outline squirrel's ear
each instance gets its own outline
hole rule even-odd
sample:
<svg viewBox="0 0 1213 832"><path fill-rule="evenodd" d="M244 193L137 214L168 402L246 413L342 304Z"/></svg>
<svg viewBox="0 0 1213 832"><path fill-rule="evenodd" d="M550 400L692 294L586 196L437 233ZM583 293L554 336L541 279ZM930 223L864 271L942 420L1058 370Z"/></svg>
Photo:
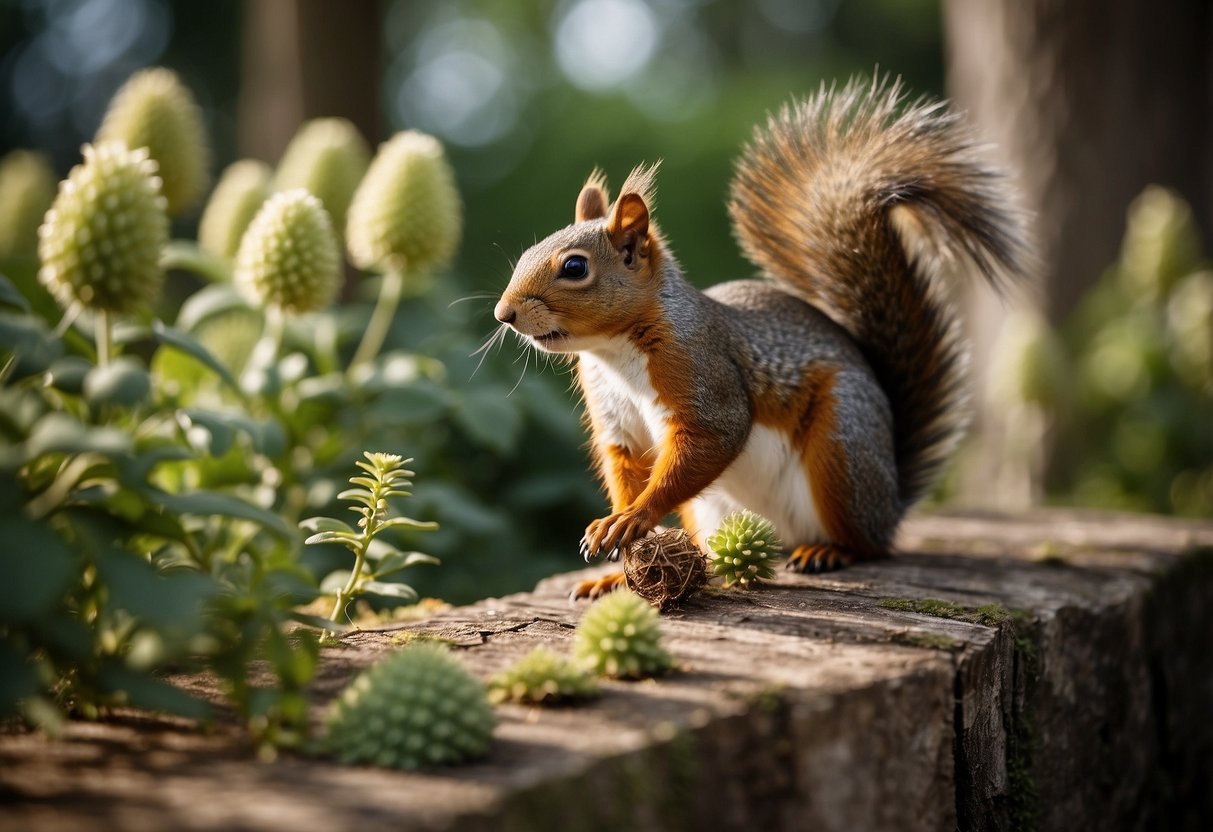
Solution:
<svg viewBox="0 0 1213 832"><path fill-rule="evenodd" d="M598 219L606 216L608 206L610 201L606 186L605 176L600 169L595 169L587 180L578 197L575 209L575 222L579 223L589 220Z"/></svg>
<svg viewBox="0 0 1213 832"><path fill-rule="evenodd" d="M648 208L643 198L639 194L629 192L621 195L615 204L607 224L607 233L614 248L623 255L625 266L633 267L636 255L646 256L648 252L650 219Z"/></svg>

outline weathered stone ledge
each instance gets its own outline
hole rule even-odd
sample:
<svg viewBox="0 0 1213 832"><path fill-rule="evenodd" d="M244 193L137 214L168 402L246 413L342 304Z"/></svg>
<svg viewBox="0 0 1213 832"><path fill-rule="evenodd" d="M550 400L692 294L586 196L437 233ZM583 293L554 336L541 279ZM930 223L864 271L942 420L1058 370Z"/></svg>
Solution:
<svg viewBox="0 0 1213 832"><path fill-rule="evenodd" d="M56 744L27 733L0 736L0 827L16 829L290 829L613 830L720 829L905 830L1209 828L1213 807L1213 523L1052 511L1019 516L932 516L907 523L898 557L827 576L785 575L759 592L705 592L664 619L667 642L681 669L658 681L607 684L601 701L569 710L503 707L492 756L481 764L409 775L290 757L267 765L250 759L228 730L199 734L169 720L136 716L101 724L77 724ZM583 608L570 606L564 596L582 572L548 579L533 592L482 602L403 628L451 640L475 673L491 675L540 642L564 650ZM318 710L354 673L403 641L399 629L352 634L349 649L328 651L316 687Z"/></svg>

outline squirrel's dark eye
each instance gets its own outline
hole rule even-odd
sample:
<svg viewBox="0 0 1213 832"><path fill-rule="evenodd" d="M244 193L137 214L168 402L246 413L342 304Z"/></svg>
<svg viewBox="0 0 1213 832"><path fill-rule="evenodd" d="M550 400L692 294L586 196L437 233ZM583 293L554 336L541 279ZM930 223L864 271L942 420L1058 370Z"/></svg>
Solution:
<svg viewBox="0 0 1213 832"><path fill-rule="evenodd" d="M571 255L564 260L561 266L559 275L561 278L576 279L580 279L586 277L589 271L587 259L583 256L579 255Z"/></svg>

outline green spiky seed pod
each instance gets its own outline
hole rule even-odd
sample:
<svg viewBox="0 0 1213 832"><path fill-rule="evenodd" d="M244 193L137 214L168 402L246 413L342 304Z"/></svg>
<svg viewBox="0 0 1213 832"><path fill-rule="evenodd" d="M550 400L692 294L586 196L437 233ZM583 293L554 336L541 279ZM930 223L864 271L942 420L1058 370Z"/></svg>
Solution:
<svg viewBox="0 0 1213 832"><path fill-rule="evenodd" d="M170 216L178 216L192 207L205 190L208 182L209 148L200 110L191 92L173 71L161 66L135 72L118 91L110 103L96 138L96 142L121 141L131 148L148 147L151 158L157 161Z"/></svg>
<svg viewBox="0 0 1213 832"><path fill-rule="evenodd" d="M452 170L447 162L441 143L434 137L414 131L403 131L382 144L355 194L347 216L346 236L351 262L361 269L387 271L424 271L445 264L456 251L461 232L461 205Z"/></svg>
<svg viewBox="0 0 1213 832"><path fill-rule="evenodd" d="M359 763L411 770L427 766L451 765L480 757L488 753L495 719L484 688L447 649L435 644L421 644L406 648L368 669L346 688L329 710L325 747L344 763Z"/></svg>
<svg viewBox="0 0 1213 832"><path fill-rule="evenodd" d="M36 151L14 150L0 159L0 257L33 257L37 255L38 241L37 230L54 199L56 191L56 177L46 156Z"/></svg>
<svg viewBox="0 0 1213 832"><path fill-rule="evenodd" d="M225 169L210 197L199 222L198 241L202 248L216 256L230 261L235 257L242 237L258 210L271 194L272 171L267 164L257 160L247 159L235 162Z"/></svg>
<svg viewBox="0 0 1213 832"><path fill-rule="evenodd" d="M774 560L779 556L782 546L770 521L748 510L731 513L724 519L719 527L706 541L710 550L708 556L708 568L711 575L722 577L725 588L737 584L750 589L757 581L775 578Z"/></svg>
<svg viewBox="0 0 1213 832"><path fill-rule="evenodd" d="M580 665L558 655L547 647L539 646L519 659L504 672L492 678L489 684L489 698L494 703L509 701L528 704L552 704L596 697L601 693L596 682Z"/></svg>
<svg viewBox="0 0 1213 832"><path fill-rule="evenodd" d="M332 301L339 284L339 250L329 217L318 199L303 189L277 193L263 204L244 235L235 259L234 281L247 296L259 303L295 313L302 313L322 308Z"/></svg>
<svg viewBox="0 0 1213 832"><path fill-rule="evenodd" d="M60 184L59 191L39 230L40 280L64 307L77 302L91 309L125 313L147 306L158 296L164 276L159 257L168 237L168 223L155 162L150 159L146 149L130 150L119 142L95 146L85 145L82 150L84 158Z"/></svg>
<svg viewBox="0 0 1213 832"><path fill-rule="evenodd" d="M279 164L275 177L275 187L280 190L304 188L319 198L329 213L335 229L340 232L345 226L346 216L354 193L370 165L370 150L366 141L351 122L342 118L320 118L305 122L290 142Z"/></svg>
<svg viewBox="0 0 1213 832"><path fill-rule="evenodd" d="M618 678L641 678L656 675L672 668L673 660L662 646L659 619L655 609L630 590L618 589L595 602L587 611L577 629L574 646L575 657L587 667L599 674Z"/></svg>

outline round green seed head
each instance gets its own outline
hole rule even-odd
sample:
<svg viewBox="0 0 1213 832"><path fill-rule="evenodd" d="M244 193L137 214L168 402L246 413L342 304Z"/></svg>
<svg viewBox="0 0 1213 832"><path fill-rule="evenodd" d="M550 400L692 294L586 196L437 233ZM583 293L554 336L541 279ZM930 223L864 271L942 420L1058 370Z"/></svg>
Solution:
<svg viewBox="0 0 1213 832"><path fill-rule="evenodd" d="M39 230L40 280L64 307L77 303L89 308L124 313L149 305L159 295L164 274L160 264L161 251L168 239L168 222L155 161L150 160L146 149L130 150L119 142L95 146L85 145L82 151L84 158L60 184L59 191Z"/></svg>
<svg viewBox="0 0 1213 832"><path fill-rule="evenodd" d="M131 148L148 147L151 158L157 160L170 215L177 216L192 207L205 191L208 181L209 149L200 111L192 94L173 71L161 66L135 72L118 91L110 104L97 135L96 142L121 141Z"/></svg>
<svg viewBox="0 0 1213 832"><path fill-rule="evenodd" d="M748 510L728 514L719 528L707 538L709 574L722 578L725 588L737 584L748 588L760 581L775 578L774 562L781 552L782 546L770 521Z"/></svg>
<svg viewBox="0 0 1213 832"><path fill-rule="evenodd" d="M339 250L329 217L318 199L302 189L275 194L264 203L245 232L236 256L234 275L235 283L248 297L261 304L297 314L322 308L332 301L339 284Z"/></svg>
<svg viewBox="0 0 1213 832"><path fill-rule="evenodd" d="M441 646L422 644L405 649L364 671L330 707L324 743L329 752L345 763L365 763L410 770L425 766L455 764L483 756L489 750L495 719L483 685L469 674L451 653Z"/></svg>
<svg viewBox="0 0 1213 832"><path fill-rule="evenodd" d="M346 239L351 262L359 268L387 271L425 271L448 263L457 248L461 232L461 205L453 174L439 141L431 136L414 131L404 131L382 144L355 194L347 216Z"/></svg>
<svg viewBox="0 0 1213 832"><path fill-rule="evenodd" d="M198 229L198 241L201 247L218 257L228 260L234 258L244 233L261 206L270 195L272 174L269 166L259 160L245 159L231 164L223 172L203 212Z"/></svg>
<svg viewBox="0 0 1213 832"><path fill-rule="evenodd" d="M286 148L275 175L275 187L279 190L304 188L319 198L329 213L335 229L344 230L347 212L354 194L370 164L370 150L366 141L351 122L342 118L320 118L305 122Z"/></svg>
<svg viewBox="0 0 1213 832"><path fill-rule="evenodd" d="M25 150L13 150L0 159L0 257L36 257L38 245L38 229L56 194L56 177L46 156L40 152Z"/></svg>
<svg viewBox="0 0 1213 832"><path fill-rule="evenodd" d="M619 589L596 601L586 612L576 631L573 654L583 665L601 675L623 678L641 678L656 675L672 668L673 660L662 646L660 624L656 610L636 594L626 589Z"/></svg>

